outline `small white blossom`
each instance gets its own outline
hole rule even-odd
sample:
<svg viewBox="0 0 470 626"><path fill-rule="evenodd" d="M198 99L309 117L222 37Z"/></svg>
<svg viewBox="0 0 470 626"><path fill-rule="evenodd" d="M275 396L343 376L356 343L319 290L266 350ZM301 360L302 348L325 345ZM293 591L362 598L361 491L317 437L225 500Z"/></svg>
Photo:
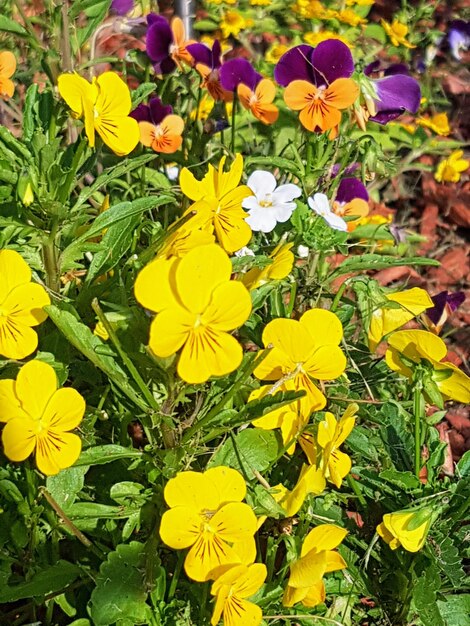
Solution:
<svg viewBox="0 0 470 626"><path fill-rule="evenodd" d="M249 178L247 182L248 187L253 191L254 195L248 197L243 200L242 207L249 211L249 216L245 219L253 231L260 231L264 233L268 233L272 231L278 222L282 223L288 221L296 207L296 203L292 200L301 196L302 192L300 188L294 184L287 184L277 187L277 182L274 176L269 172L260 170L254 172Z"/></svg>
<svg viewBox="0 0 470 626"><path fill-rule="evenodd" d="M312 197L314 198L308 197L308 204L312 210L323 218L331 228L341 231L347 231L347 223L339 216L332 211L327 197L325 194L317 193Z"/></svg>
<svg viewBox="0 0 470 626"><path fill-rule="evenodd" d="M297 255L301 258L307 258L309 255L309 249L308 247L303 245L299 245L297 248Z"/></svg>
<svg viewBox="0 0 470 626"><path fill-rule="evenodd" d="M246 246L242 247L242 248L235 252L235 256L240 257L251 256L255 256L255 254L251 249Z"/></svg>

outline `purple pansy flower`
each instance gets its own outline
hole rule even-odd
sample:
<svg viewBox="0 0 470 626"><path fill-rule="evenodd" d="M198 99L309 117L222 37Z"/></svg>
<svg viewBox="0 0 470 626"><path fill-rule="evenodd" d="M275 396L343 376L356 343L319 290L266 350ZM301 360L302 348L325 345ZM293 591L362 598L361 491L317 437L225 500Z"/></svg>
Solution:
<svg viewBox="0 0 470 626"><path fill-rule="evenodd" d="M222 65L221 56L221 47L220 42L216 39L213 43L212 49L201 43L195 43L187 45L187 49L193 58L196 64L201 64L206 66L212 70L218 69Z"/></svg>
<svg viewBox="0 0 470 626"><path fill-rule="evenodd" d="M375 72L380 72L384 78L372 79L371 83L376 94L374 101L375 107L375 114L370 116L369 120L381 124L385 124L397 118L406 111L413 113L418 111L421 99L421 92L419 84L415 79L408 75L409 70L407 66L403 64L394 64L383 70L380 67L380 62L374 62L365 68L364 73L368 76Z"/></svg>
<svg viewBox="0 0 470 626"><path fill-rule="evenodd" d="M170 51L170 47L173 43L173 34L170 25L166 19L160 15L150 13L147 17L147 22L148 26L146 38L146 51L148 56L154 64L155 71L160 74L166 74L170 73L175 69L176 65L175 61L171 58Z"/></svg>
<svg viewBox="0 0 470 626"><path fill-rule="evenodd" d="M221 48L219 40L215 40L211 49L205 45L200 43L191 44L187 46L187 50L194 60L197 71L199 72L203 79L202 86L208 89L209 93L216 101L221 100L230 101L234 98L232 92L227 91L221 86L220 79L220 69L222 65L221 54Z"/></svg>
<svg viewBox="0 0 470 626"><path fill-rule="evenodd" d="M369 195L365 186L359 179L351 177L347 178L343 178L340 183L336 195L336 201L341 204L345 204L355 199L361 199L368 202L369 198Z"/></svg>
<svg viewBox="0 0 470 626"><path fill-rule="evenodd" d="M230 92L236 91L239 84L242 83L246 85L251 89L254 90L259 82L263 79L262 75L256 72L248 60L241 58L235 58L224 63L219 70L220 80L222 87L226 90Z"/></svg>
<svg viewBox="0 0 470 626"><path fill-rule="evenodd" d="M425 315L431 323L438 333L448 318L465 300L465 294L462 292L458 292L450 293L446 291L443 291L431 298L435 306L426 310Z"/></svg>
<svg viewBox="0 0 470 626"><path fill-rule="evenodd" d="M171 114L173 110L171 105L163 105L162 101L157 96L149 100L149 105L140 104L128 115L139 122L142 121L150 122L156 126L167 116Z"/></svg>
<svg viewBox="0 0 470 626"><path fill-rule="evenodd" d="M295 80L305 80L317 86L324 86L328 85L338 78L348 78L354 73L354 62L349 48L343 43L337 40L327 40L322 42L315 48L306 44L299 45L286 52L280 59L274 70L274 77L278 84L285 87Z"/></svg>
<svg viewBox="0 0 470 626"><path fill-rule="evenodd" d="M134 4L134 0L113 0L110 7L110 10L118 15L123 16L130 12L133 8Z"/></svg>
<svg viewBox="0 0 470 626"><path fill-rule="evenodd" d="M470 46L470 23L463 20L455 20L450 23L447 38L448 43L453 57L458 61L462 59L460 52L462 50L466 51Z"/></svg>

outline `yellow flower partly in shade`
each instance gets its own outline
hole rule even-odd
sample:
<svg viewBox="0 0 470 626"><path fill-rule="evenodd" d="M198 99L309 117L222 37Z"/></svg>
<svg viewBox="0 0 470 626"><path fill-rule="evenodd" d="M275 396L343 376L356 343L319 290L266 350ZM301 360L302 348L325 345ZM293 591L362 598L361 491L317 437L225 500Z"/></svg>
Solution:
<svg viewBox="0 0 470 626"><path fill-rule="evenodd" d="M417 125L427 128L431 129L435 133L441 136L447 136L451 133L451 129L448 118L446 112L433 115L431 118L421 118L416 121Z"/></svg>
<svg viewBox="0 0 470 626"><path fill-rule="evenodd" d="M248 504L242 502L246 494L246 484L240 473L228 467L219 466L202 473L191 471L181 472L169 480L164 490L164 498L170 509L163 514L160 527L160 536L164 543L174 549L190 549L185 559L184 566L187 576L196 581L205 581L210 579L214 570L223 565L234 565L244 562L232 545L239 543L253 543L253 537L257 528L256 516Z"/></svg>
<svg viewBox="0 0 470 626"><path fill-rule="evenodd" d="M78 436L70 432L80 424L85 410L85 401L77 391L71 388L58 388L57 377L53 368L49 365L40 361L34 360L22 366L15 380L8 379L0 380L0 421L6 422L2 435L5 456L14 462L23 461L35 452L37 468L45 475L55 475L61 470L74 464L81 452L81 441Z"/></svg>
<svg viewBox="0 0 470 626"><path fill-rule="evenodd" d="M203 121L207 119L213 108L215 103L214 99L208 94L204 94L201 99L199 105L197 109L192 109L190 113L190 119L194 121L197 119Z"/></svg>
<svg viewBox="0 0 470 626"><path fill-rule="evenodd" d="M366 24L367 20L358 15L353 9L344 9L337 12L336 17L340 22L347 24L354 27L360 25Z"/></svg>
<svg viewBox="0 0 470 626"><path fill-rule="evenodd" d="M383 28L388 36L392 44L397 47L401 45L408 48L414 48L417 46L408 42L406 38L408 33L408 27L397 20L394 20L391 24L386 21L382 19L381 24Z"/></svg>
<svg viewBox="0 0 470 626"><path fill-rule="evenodd" d="M324 574L333 571L344 569L347 565L343 558L334 550L345 538L347 531L333 524L324 524L313 529L309 532L304 541L299 559L290 565L290 575L283 599L284 606L290 607L300 602L307 607L313 607L323 602L325 598L325 589L323 581Z"/></svg>
<svg viewBox="0 0 470 626"><path fill-rule="evenodd" d="M235 370L241 363L243 354L241 346L229 332L244 324L250 314L252 306L249 293L242 283L230 280L233 267L227 254L216 244L209 244L192 249L181 259L174 257L169 261L164 258L156 258L139 273L134 288L136 300L145 308L157 313L150 327L149 347L158 357L168 357L181 350L177 368L178 375L186 382L194 384L205 382L212 376L223 376Z"/></svg>
<svg viewBox="0 0 470 626"><path fill-rule="evenodd" d="M413 363L426 365L431 368L430 374L433 381L445 398L464 403L470 403L470 378L461 370L451 362L443 361L447 353L447 346L441 338L430 332L422 330L404 330L393 333L388 339L389 348L386 353L385 358L387 366L412 380L413 373L411 368Z"/></svg>
<svg viewBox="0 0 470 626"><path fill-rule="evenodd" d="M469 167L470 161L463 159L463 150L458 150L451 153L447 159L445 159L439 163L434 176L438 182L459 182L461 177L461 173L465 172Z"/></svg>
<svg viewBox="0 0 470 626"><path fill-rule="evenodd" d="M318 424L317 440L318 446L323 449L321 465L325 477L338 488L340 488L344 477L348 474L351 469L352 463L350 457L339 449L340 445L345 441L353 429L355 422L355 415L358 409L358 404L351 403L339 421L337 421L332 413L326 412L324 420Z"/></svg>
<svg viewBox="0 0 470 626"><path fill-rule="evenodd" d="M105 72L90 83L85 79L77 74L61 74L58 79L58 88L60 94L72 111L73 118L83 118L86 134L91 148L95 147L95 131L99 134L105 144L119 156L127 155L135 148L140 138L138 122L129 116L131 109L131 98L129 89L125 82L114 72Z"/></svg>
<svg viewBox="0 0 470 626"><path fill-rule="evenodd" d="M406 550L410 552L416 552L420 550L424 544L433 519L432 510L428 508L423 509L405 510L384 515L383 520L376 528L378 534L389 546L393 551L401 546Z"/></svg>
<svg viewBox="0 0 470 626"><path fill-rule="evenodd" d="M219 243L227 252L231 253L244 247L251 238L252 232L245 219L249 215L242 209L242 201L253 193L247 185L239 185L243 170L243 155L238 154L228 172L224 172L225 156L221 158L217 170L210 164L206 176L199 182L186 167L181 170L179 182L183 193L196 203L189 207L188 212L195 212L204 217L207 223L212 223Z"/></svg>
<svg viewBox="0 0 470 626"><path fill-rule="evenodd" d="M16 69L16 59L13 53L9 51L0 52L0 96L2 99L7 100L13 96L14 92L14 84L11 79Z"/></svg>
<svg viewBox="0 0 470 626"><path fill-rule="evenodd" d="M272 488L272 496L285 512L286 517L291 517L297 514L301 508L307 496L311 494L318 495L324 491L326 484L322 471L311 465L304 465L301 470L300 476L294 488L290 492L284 485L279 484Z"/></svg>
<svg viewBox="0 0 470 626"><path fill-rule="evenodd" d="M220 28L224 39L228 39L230 36L237 37L241 31L247 27L247 23L243 16L236 11L232 10L228 10L222 14L222 18L220 22Z"/></svg>
<svg viewBox="0 0 470 626"><path fill-rule="evenodd" d="M281 385L291 380L296 389L306 390L306 396L301 399L309 408L308 415L313 411L320 410L325 406L326 400L322 392L313 384L312 379L325 380L332 380L338 377L345 371L346 359L339 346L343 333L340 319L332 312L317 308L305 312L298 321L290 319L275 319L268 323L263 332L262 338L264 346L273 346L272 350L258 367L254 371L254 375L261 380L278 381Z"/></svg>
<svg viewBox="0 0 470 626"><path fill-rule="evenodd" d="M325 30L321 30L317 32L311 32L305 33L303 37L305 42L314 47L315 47L320 43L326 40L335 39L340 41L350 48L352 48L352 44L344 37L332 31Z"/></svg>
<svg viewBox="0 0 470 626"><path fill-rule="evenodd" d="M242 282L250 291L259 287L273 280L281 280L287 277L292 270L294 262L294 255L291 250L293 243L286 243L281 242L271 253L268 257L273 260L270 264L263 268L252 268L242 276Z"/></svg>
<svg viewBox="0 0 470 626"><path fill-rule="evenodd" d="M29 267L20 254L13 250L0 250L0 355L9 359L23 359L33 353L38 345L38 337L34 327L42 323L48 317L43 307L50 304L50 299L45 289L40 285L31 282L32 273Z"/></svg>
<svg viewBox="0 0 470 626"><path fill-rule="evenodd" d="M371 351L374 351L382 338L405 324L428 309L434 306L432 299L426 291L420 288L413 288L405 291L385 295L385 301L382 306L377 307L372 314L368 333L369 347Z"/></svg>
<svg viewBox="0 0 470 626"><path fill-rule="evenodd" d="M262 620L262 609L246 599L254 595L263 584L267 575L267 567L263 564L257 563L249 565L237 565L226 570L214 581L210 593L216 597L214 609L211 621L211 626L217 626L221 618L225 626L259 626Z"/></svg>
<svg viewBox="0 0 470 626"><path fill-rule="evenodd" d="M271 46L265 53L265 60L269 63L273 64L277 64L280 58L289 50L289 46L280 43L276 43ZM271 0L268 1L271 2Z"/></svg>

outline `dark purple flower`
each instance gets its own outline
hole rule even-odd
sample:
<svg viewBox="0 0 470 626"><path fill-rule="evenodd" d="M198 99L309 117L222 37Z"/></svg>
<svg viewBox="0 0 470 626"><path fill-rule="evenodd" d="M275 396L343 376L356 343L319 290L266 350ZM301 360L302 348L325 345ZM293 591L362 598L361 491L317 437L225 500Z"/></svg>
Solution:
<svg viewBox="0 0 470 626"><path fill-rule="evenodd" d="M193 58L196 64L202 64L208 67L212 70L220 68L221 64L221 47L219 41L215 40L211 49L207 46L200 43L188 44L187 49Z"/></svg>
<svg viewBox="0 0 470 626"><path fill-rule="evenodd" d="M377 97L375 104L376 113L368 119L381 124L385 124L397 118L406 111L413 113L418 111L421 99L421 91L418 82L412 77L402 74L396 74L372 81Z"/></svg>
<svg viewBox="0 0 470 626"><path fill-rule="evenodd" d="M470 46L470 23L463 20L455 20L450 23L447 38L448 43L453 57L458 61L462 58L460 51L462 50L466 51Z"/></svg>
<svg viewBox="0 0 470 626"><path fill-rule="evenodd" d="M443 291L432 297L434 307L426 310L426 316L438 330L442 327L448 318L465 300L465 294L462 292L448 293L447 291Z"/></svg>
<svg viewBox="0 0 470 626"><path fill-rule="evenodd" d="M130 12L133 8L134 4L133 0L112 0L111 7L110 5L110 10L118 15L123 16Z"/></svg>
<svg viewBox="0 0 470 626"><path fill-rule="evenodd" d="M230 92L234 92L240 83L247 85L250 89L254 90L262 78L262 75L255 71L251 64L246 59L240 58L235 58L224 63L219 70L220 82L223 88Z"/></svg>
<svg viewBox="0 0 470 626"><path fill-rule="evenodd" d="M349 174L353 174L360 166L360 163L356 162L351 164L344 169L342 173L343 175L348 176ZM342 166L340 164L336 164L331 167L331 177L334 178L338 175L340 171Z"/></svg>
<svg viewBox="0 0 470 626"><path fill-rule="evenodd" d="M343 178L339 185L336 196L336 201L340 203L348 203L355 199L361 199L368 202L369 198L369 195L365 186L359 179L350 177L348 178Z"/></svg>
<svg viewBox="0 0 470 626"><path fill-rule="evenodd" d="M170 55L170 47L173 43L173 34L170 25L164 17L151 12L147 17L146 51L148 56L154 64L157 73L165 74L169 73L175 69L176 64Z"/></svg>
<svg viewBox="0 0 470 626"><path fill-rule="evenodd" d="M171 105L163 105L159 97L154 97L149 102L149 106L142 104L138 105L135 110L130 113L129 116L137 120L138 122L143 121L149 122L157 126L166 116L171 114L173 110Z"/></svg>
<svg viewBox="0 0 470 626"><path fill-rule="evenodd" d="M366 76L370 76L373 74L379 74L379 78L380 77L398 74L409 75L409 68L407 64L403 63L395 63L383 68L380 60L377 60L365 66L364 73Z"/></svg>
<svg viewBox="0 0 470 626"><path fill-rule="evenodd" d="M328 85L338 78L349 78L354 71L354 62L349 48L343 43L337 40L327 40L322 42L315 48L306 44L299 45L286 52L280 59L274 70L274 77L278 84L285 87L295 80L305 80L317 86L324 86Z"/></svg>

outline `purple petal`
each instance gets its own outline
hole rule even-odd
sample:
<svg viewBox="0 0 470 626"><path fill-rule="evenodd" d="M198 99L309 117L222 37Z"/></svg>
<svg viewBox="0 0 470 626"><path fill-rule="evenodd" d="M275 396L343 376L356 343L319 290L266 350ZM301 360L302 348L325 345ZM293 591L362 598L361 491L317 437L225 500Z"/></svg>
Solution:
<svg viewBox="0 0 470 626"><path fill-rule="evenodd" d="M358 198L367 201L369 200L369 195L366 188L362 182L356 178L343 178L341 181L337 191L336 200L341 203L346 203Z"/></svg>
<svg viewBox="0 0 470 626"><path fill-rule="evenodd" d="M413 77L402 75L395 75L373 81L378 99L376 103L377 114L369 119L381 124L385 124L401 115L405 110L416 114L419 107L421 98L421 91L418 83Z"/></svg>
<svg viewBox="0 0 470 626"><path fill-rule="evenodd" d="M146 42L146 52L150 59L155 63L162 63L169 55L169 50L170 46L173 42L173 35L170 26L166 20L160 16L156 16L158 19L153 19L153 20L147 31Z"/></svg>
<svg viewBox="0 0 470 626"><path fill-rule="evenodd" d="M212 68L212 51L206 45L199 43L195 43L193 44L187 45L186 49L192 56L196 63L200 63L209 67Z"/></svg>
<svg viewBox="0 0 470 626"><path fill-rule="evenodd" d="M467 50L470 46L470 22L466 22L463 20L454 20L450 25L447 40L453 56L456 60L461 60L460 50Z"/></svg>
<svg viewBox="0 0 470 626"><path fill-rule="evenodd" d="M313 64L311 59L315 49L307 44L303 44L293 48L285 53L279 60L274 70L274 78L278 84L285 87L295 80L305 80L312 83L316 83L315 74L313 68Z"/></svg>
<svg viewBox="0 0 470 626"><path fill-rule="evenodd" d="M217 38L213 43L212 52L212 68L215 69L219 68L222 64L221 57L221 46L220 42Z"/></svg>
<svg viewBox="0 0 470 626"><path fill-rule="evenodd" d="M426 316L430 319L433 324L438 325L439 323L443 324L447 316L443 319L443 315L446 308L448 309L448 314L452 313L465 301L465 294L462 292L448 293L447 291L443 291L431 298L435 306L426 310Z"/></svg>
<svg viewBox="0 0 470 626"><path fill-rule="evenodd" d="M149 13L147 16L147 25L150 26L155 23L156 23L163 21L167 22L166 21L164 17L158 14L153 13Z"/></svg>
<svg viewBox="0 0 470 626"><path fill-rule="evenodd" d="M150 109L148 105L140 104L128 115L138 121L144 121L151 122L151 118Z"/></svg>
<svg viewBox="0 0 470 626"><path fill-rule="evenodd" d="M457 292L448 294L447 299L447 303L450 308L452 312L454 311L465 301L466 297L464 292Z"/></svg>
<svg viewBox="0 0 470 626"><path fill-rule="evenodd" d="M110 10L121 16L125 15L132 10L134 4L133 0L113 0L111 4Z"/></svg>
<svg viewBox="0 0 470 626"><path fill-rule="evenodd" d="M410 71L408 65L404 63L395 63L387 67L384 71L384 76L388 76L400 74L403 75L409 75Z"/></svg>
<svg viewBox="0 0 470 626"><path fill-rule="evenodd" d="M176 68L176 64L171 57L166 57L159 63L154 63L154 67L156 74L161 75L165 75L170 73Z"/></svg>
<svg viewBox="0 0 470 626"><path fill-rule="evenodd" d="M376 60L367 65L364 69L364 73L367 77L368 76L376 72L380 71L381 64L381 60Z"/></svg>
<svg viewBox="0 0 470 626"><path fill-rule="evenodd" d="M312 60L315 71L317 75L315 84L320 85L330 84L335 80L339 78L348 78L354 73L354 63L352 55L348 47L339 40L332 39L323 41L315 48L312 56Z"/></svg>
<svg viewBox="0 0 470 626"><path fill-rule="evenodd" d="M360 163L356 162L354 162L345 168L342 172L344 176L348 176L348 175L353 173L360 167ZM336 164L331 167L330 173L331 171L331 177L336 177L339 173L341 169L342 166L340 164Z"/></svg>
<svg viewBox="0 0 470 626"><path fill-rule="evenodd" d="M151 120L153 124L158 125L166 116L171 114L173 110L171 105L163 105L162 101L157 97L155 97L150 100L149 105Z"/></svg>
<svg viewBox="0 0 470 626"><path fill-rule="evenodd" d="M220 71L220 81L223 88L228 91L235 91L240 83L243 83L252 89L254 89L262 77L258 74L247 60L242 58L237 58L228 61L221 66Z"/></svg>

